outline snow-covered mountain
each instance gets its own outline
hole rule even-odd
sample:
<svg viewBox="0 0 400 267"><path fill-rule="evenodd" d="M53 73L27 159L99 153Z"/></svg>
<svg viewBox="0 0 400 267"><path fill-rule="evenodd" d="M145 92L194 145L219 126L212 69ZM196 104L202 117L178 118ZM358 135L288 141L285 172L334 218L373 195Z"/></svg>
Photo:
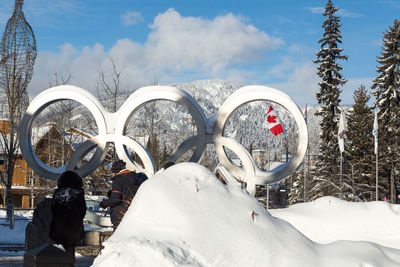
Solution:
<svg viewBox="0 0 400 267"><path fill-rule="evenodd" d="M249 149L251 142L253 145L253 149L266 149L269 145L275 154L281 154L286 148L286 143L288 140L289 151L293 153L297 147L297 126L294 121L292 115L284 108L276 103L268 101L256 101L244 105L237 109L235 113L229 118L225 131L225 136L229 136L233 137L245 147ZM201 80L192 82L172 85L189 93L200 105L203 109L207 117L209 117L218 111L220 107L231 94L238 89L244 86L242 84L219 80ZM274 137L265 127L266 114L270 105L278 112L279 119L285 131L283 134ZM314 115L317 107L311 106L307 107L309 132L310 136L318 137L319 131L319 119ZM304 113L305 107L299 107Z"/></svg>

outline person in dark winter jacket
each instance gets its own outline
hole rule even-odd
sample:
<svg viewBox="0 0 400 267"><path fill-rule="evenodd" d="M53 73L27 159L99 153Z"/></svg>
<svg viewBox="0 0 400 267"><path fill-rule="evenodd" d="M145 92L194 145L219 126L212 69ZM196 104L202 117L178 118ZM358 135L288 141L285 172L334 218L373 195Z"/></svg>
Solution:
<svg viewBox="0 0 400 267"><path fill-rule="evenodd" d="M138 173L139 183L141 184L148 179L147 175L145 173L141 172Z"/></svg>
<svg viewBox="0 0 400 267"><path fill-rule="evenodd" d="M111 170L113 174L112 181L112 185L111 194L109 198L103 200L100 204L101 207L104 208L110 207L111 211L110 218L111 216L111 221L115 230L121 221L125 213L129 207L139 187L142 183L147 177L144 173L141 175L137 174L135 171L127 170L125 161L120 160L115 160L112 165Z"/></svg>
<svg viewBox="0 0 400 267"><path fill-rule="evenodd" d="M74 255L75 247L79 241L83 239L84 235L83 219L86 212L86 204L84 195L82 178L74 171L67 171L62 173L58 180L57 188L53 195L51 206L53 217L51 222L49 234L51 239L57 244L61 244L68 253Z"/></svg>

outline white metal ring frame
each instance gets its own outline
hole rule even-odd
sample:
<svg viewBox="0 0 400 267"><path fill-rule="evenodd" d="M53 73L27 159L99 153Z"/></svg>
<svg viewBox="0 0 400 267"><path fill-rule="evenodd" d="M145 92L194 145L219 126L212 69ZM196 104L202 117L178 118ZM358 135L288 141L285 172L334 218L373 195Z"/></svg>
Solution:
<svg viewBox="0 0 400 267"><path fill-rule="evenodd" d="M197 134L185 140L173 153L169 160L176 162L189 150L195 148L190 161L199 162L207 144L211 143L215 145L217 157L223 166L238 179L246 182L248 191L254 194L255 184L267 184L279 181L292 173L299 166L305 155L308 142L307 127L300 110L288 95L275 89L264 86L245 86L234 92L224 103L214 116L207 118L198 103L186 92L178 88L167 86L153 86L143 87L133 92L116 113L109 113L93 95L81 88L68 85L64 85L47 89L35 97L30 104L21 122L20 129L20 146L25 159L31 168L40 175L49 179L56 180L64 170L74 170L84 178L100 166L107 152L109 143L114 143L118 157L127 162L127 166L143 172L150 176L155 173L155 166L150 154L143 146L134 140L124 135L127 126L134 113L143 105L151 101L166 100L178 103L186 107L196 124ZM223 136L225 125L231 114L241 106L247 103L261 100L271 101L281 105L291 113L298 127L299 140L297 152L289 162L269 171L262 171L245 148L233 138ZM73 100L78 102L88 109L93 116L98 128L98 135L89 139L79 146L65 165L58 168L51 167L42 162L34 152L31 141L33 121L45 108L54 103L63 100ZM243 168L234 165L227 156L224 148L228 148L240 158ZM131 148L143 162L144 168L134 162L130 157L126 147ZM96 149L91 159L81 167L77 167L78 162L86 156L92 149Z"/></svg>

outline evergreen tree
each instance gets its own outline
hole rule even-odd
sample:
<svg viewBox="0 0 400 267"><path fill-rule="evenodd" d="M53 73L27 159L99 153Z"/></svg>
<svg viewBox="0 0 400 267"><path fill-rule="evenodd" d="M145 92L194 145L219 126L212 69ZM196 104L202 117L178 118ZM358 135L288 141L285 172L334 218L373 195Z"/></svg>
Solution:
<svg viewBox="0 0 400 267"><path fill-rule="evenodd" d="M381 56L377 57L378 64L377 69L378 76L374 79L372 87L375 91L373 93L376 98L376 106L379 110L378 117L378 125L380 125L378 130L379 142L379 182L384 188L379 197L381 199L385 196L390 197L393 204L399 191L399 175L400 139L400 94L399 90L400 84L400 32L399 21L395 20L393 26L389 26L389 30L383 33L383 44Z"/></svg>
<svg viewBox="0 0 400 267"><path fill-rule="evenodd" d="M367 91L362 84L353 94L354 102L352 108L349 112L347 119L347 126L348 130L346 134L348 142L348 164L346 164L346 172L352 184L347 184L348 198L350 200L372 201L375 197L375 167L374 144L374 138L372 134L372 130L374 118L371 107L366 106L370 98Z"/></svg>
<svg viewBox="0 0 400 267"><path fill-rule="evenodd" d="M160 145L157 134L152 136L151 135L147 143L146 148L149 152L152 157L157 169L160 169L161 167L161 156Z"/></svg>
<svg viewBox="0 0 400 267"><path fill-rule="evenodd" d="M161 164L161 166L163 166L167 163L170 156L171 156L170 153L169 154L166 144L165 146L164 144L163 149L162 155L160 160Z"/></svg>
<svg viewBox="0 0 400 267"><path fill-rule="evenodd" d="M289 205L293 205L293 204L305 202L304 197L305 197L305 193L304 191L305 187L304 180L304 169L302 168L298 168L292 175L291 179L292 179L291 183L289 183L288 202ZM306 185L307 189L308 185ZM307 196L306 194L306 198L307 200Z"/></svg>
<svg viewBox="0 0 400 267"><path fill-rule="evenodd" d="M317 73L322 80L319 84L320 88L316 95L318 102L322 108L316 115L321 117L321 122L320 124L322 132L320 138L319 154L315 166L312 171L312 178L311 187L308 195L312 199L327 195L332 195L339 196L341 192L339 164L340 154L337 137L339 113L338 107L340 102L339 98L341 91L338 87L344 85L346 81L341 74L342 66L336 62L339 60L347 60L347 56L341 54L343 49L338 47L338 44L342 43L340 31L340 17L334 15L338 10L329 0L325 7L325 11L323 15L326 19L321 26L324 28L323 38L318 41L321 48L316 54L317 58L314 63L318 64Z"/></svg>

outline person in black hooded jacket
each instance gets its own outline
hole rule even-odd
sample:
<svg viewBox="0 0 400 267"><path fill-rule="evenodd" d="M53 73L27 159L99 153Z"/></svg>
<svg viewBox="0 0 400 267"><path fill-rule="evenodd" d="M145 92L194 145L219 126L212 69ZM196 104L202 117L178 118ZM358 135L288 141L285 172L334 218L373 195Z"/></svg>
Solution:
<svg viewBox="0 0 400 267"><path fill-rule="evenodd" d="M61 244L67 252L74 256L75 248L79 241L83 239L84 233L83 219L86 212L86 204L84 194L82 178L74 171L67 171L62 173L58 180L56 192L54 192L51 204L51 209L53 216L50 227L49 236L57 244Z"/></svg>
<svg viewBox="0 0 400 267"><path fill-rule="evenodd" d="M110 218L113 225L114 230L118 227L125 213L129 207L139 187L144 180L142 176L140 176L134 171L129 170L125 169L127 164L122 160L117 160L113 162L111 169L113 175L112 180L112 185L111 194L108 199L104 199L104 200L100 202L100 207L105 208L110 207L111 211Z"/></svg>

